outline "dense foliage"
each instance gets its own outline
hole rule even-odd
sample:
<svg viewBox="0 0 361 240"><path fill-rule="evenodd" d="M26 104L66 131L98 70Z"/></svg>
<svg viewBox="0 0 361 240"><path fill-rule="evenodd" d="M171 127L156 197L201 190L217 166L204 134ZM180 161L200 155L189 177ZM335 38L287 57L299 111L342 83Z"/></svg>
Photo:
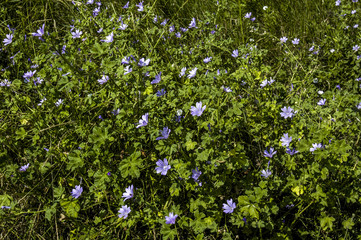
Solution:
<svg viewBox="0 0 361 240"><path fill-rule="evenodd" d="M360 3L356 0L324 4L326 20L318 26L322 34L312 37L313 31L297 34L293 31L280 32L274 27L281 8L273 9L277 2L261 8L251 1L231 4L238 7L236 28L220 23L219 19L229 8L229 1L209 1L209 10L198 16L177 21L178 12L169 11L160 17L157 3L126 2L120 7L90 0L86 2L74 1L69 10L76 18L60 32L48 21L39 23L30 33L8 27L2 36L0 88L0 184L0 237L6 239L40 238L53 239L227 239L360 238L360 154L361 116L359 30Z"/></svg>

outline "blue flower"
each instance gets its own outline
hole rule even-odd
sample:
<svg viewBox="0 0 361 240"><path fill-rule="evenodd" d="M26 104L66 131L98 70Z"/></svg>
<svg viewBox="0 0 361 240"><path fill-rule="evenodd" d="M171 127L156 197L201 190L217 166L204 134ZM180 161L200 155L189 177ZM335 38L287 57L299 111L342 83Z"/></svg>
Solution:
<svg viewBox="0 0 361 240"><path fill-rule="evenodd" d="M157 140L166 139L168 138L171 131L168 127L164 127L162 131L160 132L162 136L155 139Z"/></svg>
<svg viewBox="0 0 361 240"><path fill-rule="evenodd" d="M292 43L295 45L299 44L299 40L300 41L298 38L294 38L294 40L292 40Z"/></svg>
<svg viewBox="0 0 361 240"><path fill-rule="evenodd" d="M29 163L25 165L20 167L19 171L22 171L23 172L27 170L29 166Z"/></svg>
<svg viewBox="0 0 361 240"><path fill-rule="evenodd" d="M168 162L166 158L164 158L164 161L163 161L159 159L156 163L157 167L155 169L157 173L157 174L161 173L161 175L166 175L168 170L172 167L168 164Z"/></svg>
<svg viewBox="0 0 361 240"><path fill-rule="evenodd" d="M138 7L138 11L140 11L140 12L144 10L143 2L145 1L143 1L136 5Z"/></svg>
<svg viewBox="0 0 361 240"><path fill-rule="evenodd" d="M269 153L266 149L264 152L264 156L270 158L274 157L272 156L274 155L278 152L273 150L275 149L271 147L269 151Z"/></svg>
<svg viewBox="0 0 361 240"><path fill-rule="evenodd" d="M13 35L11 34L6 34L6 37L3 41L3 42L5 46L11 43L12 43Z"/></svg>
<svg viewBox="0 0 361 240"><path fill-rule="evenodd" d="M134 189L134 186L133 185L129 186L127 189L126 187L126 191L127 192L123 193L122 197L124 198L124 201L129 199L133 197L134 195L134 191L133 193Z"/></svg>
<svg viewBox="0 0 361 240"><path fill-rule="evenodd" d="M182 33L179 32L175 33L175 36L178 38L182 37L181 36L181 34Z"/></svg>
<svg viewBox="0 0 361 240"><path fill-rule="evenodd" d="M166 224L175 224L175 221L178 216L177 213L175 216L172 211L168 216L165 216L166 222Z"/></svg>
<svg viewBox="0 0 361 240"><path fill-rule="evenodd" d="M102 84L106 83L109 79L110 78L106 75L103 75L101 79L97 80L100 84Z"/></svg>
<svg viewBox="0 0 361 240"><path fill-rule="evenodd" d="M192 178L196 181L198 181L199 176L203 173L197 169L199 168L197 166L196 169L192 169Z"/></svg>
<svg viewBox="0 0 361 240"><path fill-rule="evenodd" d="M142 67L147 66L149 65L150 59L145 60L145 58L141 58L139 61L138 65Z"/></svg>
<svg viewBox="0 0 361 240"><path fill-rule="evenodd" d="M233 201L233 199L229 199L231 200L227 200L227 204L224 203L223 205L224 213L232 213L236 207L236 205Z"/></svg>
<svg viewBox="0 0 361 240"><path fill-rule="evenodd" d="M163 89L162 89L155 94L159 97L160 97L166 94L166 91Z"/></svg>
<svg viewBox="0 0 361 240"><path fill-rule="evenodd" d="M124 70L124 75L129 74L131 71L132 73L132 67L131 69L129 65L125 67Z"/></svg>
<svg viewBox="0 0 361 240"><path fill-rule="evenodd" d="M74 189L73 189L71 194L73 198L77 199L78 198L79 198L83 191L83 189L80 185L76 185Z"/></svg>
<svg viewBox="0 0 361 240"><path fill-rule="evenodd" d="M326 101L326 99L322 99L316 104L321 105L319 106L325 105Z"/></svg>
<svg viewBox="0 0 361 240"><path fill-rule="evenodd" d="M266 170L262 170L261 172L261 176L265 177L266 178L267 178L273 173L268 169Z"/></svg>
<svg viewBox="0 0 361 240"><path fill-rule="evenodd" d="M280 141L282 142L282 146L290 147L289 146L290 142L292 141L292 137L288 137L288 133L285 133L281 139Z"/></svg>
<svg viewBox="0 0 361 240"><path fill-rule="evenodd" d="M181 72L179 76L180 77L182 77L185 73L187 68L185 67L184 66L181 70Z"/></svg>
<svg viewBox="0 0 361 240"><path fill-rule="evenodd" d="M250 18L252 14L251 12L247 13L246 12L245 18Z"/></svg>
<svg viewBox="0 0 361 240"><path fill-rule="evenodd" d="M358 51L359 50L359 46L358 45L354 45L356 46L353 46L353 51Z"/></svg>
<svg viewBox="0 0 361 240"><path fill-rule="evenodd" d="M286 153L290 154L291 156L299 152L300 151L294 150L296 149L291 150L288 148L287 147Z"/></svg>
<svg viewBox="0 0 361 240"><path fill-rule="evenodd" d="M322 144L320 143L314 143L313 145L312 143L312 148L310 148L310 151L313 152L318 149L321 148L322 148Z"/></svg>
<svg viewBox="0 0 361 240"><path fill-rule="evenodd" d="M74 31L76 32L71 32L72 36L73 39L78 38L80 38L81 34L82 36L82 31L78 30Z"/></svg>
<svg viewBox="0 0 361 240"><path fill-rule="evenodd" d="M212 57L208 57L203 60L205 64L206 63L209 63L211 61Z"/></svg>
<svg viewBox="0 0 361 240"><path fill-rule="evenodd" d="M238 49L234 50L232 53L232 57L236 58L236 56L237 58L239 54Z"/></svg>
<svg viewBox="0 0 361 240"><path fill-rule="evenodd" d="M293 112L294 110L290 107L286 108L288 107L285 107L281 108L282 112L280 113L282 117L284 117L286 120L289 116L290 119L292 117L294 113Z"/></svg>
<svg viewBox="0 0 361 240"><path fill-rule="evenodd" d="M148 123L148 118L149 114L147 113L144 115L143 115L141 120L139 120L139 124L136 128L142 127L147 125Z"/></svg>
<svg viewBox="0 0 361 240"><path fill-rule="evenodd" d="M335 3L336 6L339 6L341 2L341 0L337 0Z"/></svg>
<svg viewBox="0 0 361 240"><path fill-rule="evenodd" d="M125 9L129 8L129 0L123 7L123 9Z"/></svg>
<svg viewBox="0 0 361 240"><path fill-rule="evenodd" d="M289 39L287 37L283 37L281 38L280 39L281 43L287 43L285 42Z"/></svg>
<svg viewBox="0 0 361 240"><path fill-rule="evenodd" d="M122 206L118 212L119 213L118 217L121 218L125 219L129 216L128 215L131 211L130 207L126 206L128 205L123 205L125 206Z"/></svg>
<svg viewBox="0 0 361 240"><path fill-rule="evenodd" d="M233 90L228 87L226 87L222 86L223 90L228 93L231 92L233 92L231 91Z"/></svg>
<svg viewBox="0 0 361 240"><path fill-rule="evenodd" d="M39 38L44 35L45 22L42 27L38 29L36 33L30 33L34 36L38 36Z"/></svg>
<svg viewBox="0 0 361 240"><path fill-rule="evenodd" d="M189 26L189 28L196 28L196 22L195 18L192 18L192 20Z"/></svg>
<svg viewBox="0 0 361 240"><path fill-rule="evenodd" d="M113 38L114 34L113 31L111 34L107 36L105 40L99 40L107 43L109 43L113 42Z"/></svg>
<svg viewBox="0 0 361 240"><path fill-rule="evenodd" d="M197 67L194 68L194 69L189 72L188 78L190 79L196 76Z"/></svg>
<svg viewBox="0 0 361 240"><path fill-rule="evenodd" d="M207 106L203 106L202 108L202 102L198 102L197 101L196 106L197 107L191 106L191 111L190 109L192 116L201 116L206 107Z"/></svg>
<svg viewBox="0 0 361 240"><path fill-rule="evenodd" d="M150 84L156 84L160 82L161 80L161 73L163 72L161 72L157 75L156 75L154 80L150 82L152 83Z"/></svg>

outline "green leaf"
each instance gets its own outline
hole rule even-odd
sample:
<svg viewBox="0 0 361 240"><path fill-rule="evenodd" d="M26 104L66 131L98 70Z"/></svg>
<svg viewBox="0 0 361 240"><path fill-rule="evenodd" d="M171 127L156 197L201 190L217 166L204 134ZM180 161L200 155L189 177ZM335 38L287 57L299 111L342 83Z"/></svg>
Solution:
<svg viewBox="0 0 361 240"><path fill-rule="evenodd" d="M63 209L66 213L67 216L76 218L78 217L78 213L80 209L80 205L78 204L78 200L73 200L69 201L65 200L66 201L60 201L60 204Z"/></svg>
<svg viewBox="0 0 361 240"><path fill-rule="evenodd" d="M127 178L128 176L139 178L140 174L139 168L143 167L143 161L141 157L140 158L141 154L139 151L135 152L130 156L126 159L122 160L120 163L119 169L123 178Z"/></svg>
<svg viewBox="0 0 361 240"><path fill-rule="evenodd" d="M52 216L56 213L56 209L57 203L55 203L50 207L46 207L45 210L45 218L49 221L51 221L52 220Z"/></svg>
<svg viewBox="0 0 361 240"><path fill-rule="evenodd" d="M177 231L175 229L171 229L169 225L163 225L163 226L160 232L162 235L164 240L170 239L173 240L177 234Z"/></svg>
<svg viewBox="0 0 361 240"><path fill-rule="evenodd" d="M69 170L73 171L78 168L81 167L83 167L84 163L84 160L80 157L80 153L82 153L78 150L74 150L74 152L73 152L68 155L68 159L70 160L68 164L67 165L66 169Z"/></svg>
<svg viewBox="0 0 361 240"><path fill-rule="evenodd" d="M188 140L185 144L187 151L193 150L197 144L197 142L193 142L192 140Z"/></svg>
<svg viewBox="0 0 361 240"><path fill-rule="evenodd" d="M333 224L333 223L335 220L335 218L326 216L326 217L321 218L320 221L321 227L324 231L328 229L328 227L331 231L332 230Z"/></svg>

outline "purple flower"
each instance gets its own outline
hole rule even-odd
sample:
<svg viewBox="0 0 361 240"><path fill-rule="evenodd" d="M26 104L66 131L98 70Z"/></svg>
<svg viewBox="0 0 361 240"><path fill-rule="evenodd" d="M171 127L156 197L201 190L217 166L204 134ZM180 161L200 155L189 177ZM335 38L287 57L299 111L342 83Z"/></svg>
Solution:
<svg viewBox="0 0 361 240"><path fill-rule="evenodd" d="M44 32L45 24L45 22L42 27L38 29L36 33L30 33L34 36L38 36L39 37L43 36Z"/></svg>
<svg viewBox="0 0 361 240"><path fill-rule="evenodd" d="M19 171L23 172L27 170L29 166L29 163L25 165L20 167Z"/></svg>
<svg viewBox="0 0 361 240"><path fill-rule="evenodd" d="M190 79L196 76L197 67L194 68L194 69L189 72L188 78Z"/></svg>
<svg viewBox="0 0 361 240"><path fill-rule="evenodd" d="M341 2L341 0L337 0L335 3L336 6L339 6Z"/></svg>
<svg viewBox="0 0 361 240"><path fill-rule="evenodd" d="M144 115L143 115L141 120L139 120L139 124L136 128L142 127L147 125L148 123L148 118L149 114L147 113Z"/></svg>
<svg viewBox="0 0 361 240"><path fill-rule="evenodd" d="M227 204L224 203L223 205L224 213L232 213L236 207L236 205L233 201L233 199L229 199L231 200L227 200Z"/></svg>
<svg viewBox="0 0 361 240"><path fill-rule="evenodd" d="M168 138L171 131L168 127L164 127L162 131L160 131L160 132L162 136L155 139L157 140L166 139Z"/></svg>
<svg viewBox="0 0 361 240"><path fill-rule="evenodd" d="M118 212L119 213L118 217L121 218L125 219L129 216L128 215L131 211L130 207L126 206L128 205L123 205L125 206L122 206Z"/></svg>
<svg viewBox="0 0 361 240"><path fill-rule="evenodd" d="M155 169L157 173L157 174L161 173L161 175L166 175L168 170L172 167L168 164L168 162L166 158L164 158L164 161L163 161L159 159L156 163L157 167Z"/></svg>
<svg viewBox="0 0 361 240"><path fill-rule="evenodd" d="M80 185L76 185L74 189L73 189L71 194L73 198L77 199L78 198L79 198L83 191L83 189Z"/></svg>
<svg viewBox="0 0 361 240"><path fill-rule="evenodd" d="M292 137L288 137L288 133L285 133L281 139L280 141L282 142L282 146L290 147L289 146L290 142L292 141Z"/></svg>
<svg viewBox="0 0 361 240"><path fill-rule="evenodd" d="M125 9L129 8L129 1L125 4L127 5L124 5L123 9Z"/></svg>
<svg viewBox="0 0 361 240"><path fill-rule="evenodd" d="M163 72L161 72L157 75L156 75L154 80L150 82L152 83L150 84L156 84L160 82L161 80L161 73Z"/></svg>
<svg viewBox="0 0 361 240"><path fill-rule="evenodd" d="M36 70L32 71L29 71L24 74L23 77L28 80L28 78L29 78L33 77L36 72Z"/></svg>
<svg viewBox="0 0 361 240"><path fill-rule="evenodd" d="M175 36L178 38L182 37L181 36L181 34L182 33L179 32L175 33Z"/></svg>
<svg viewBox="0 0 361 240"><path fill-rule="evenodd" d="M6 79L4 79L1 83L0 81L0 86L5 86L10 87L11 82Z"/></svg>
<svg viewBox="0 0 361 240"><path fill-rule="evenodd" d="M283 107L281 110L283 111L280 113L282 117L284 117L286 120L289 116L290 119L292 117L294 113L293 112L294 110L290 107L286 108L288 107Z"/></svg>
<svg viewBox="0 0 361 240"><path fill-rule="evenodd" d="M320 143L314 143L313 145L312 143L312 148L310 148L310 151L313 152L317 149L321 148L322 146L322 144Z"/></svg>
<svg viewBox="0 0 361 240"><path fill-rule="evenodd" d="M206 108L206 106L203 106L202 108L202 102L198 102L197 101L196 106L197 107L191 106L191 111L190 109L192 116L201 116L203 112Z"/></svg>
<svg viewBox="0 0 361 240"><path fill-rule="evenodd" d="M252 14L251 12L247 13L246 12L245 18L250 18Z"/></svg>
<svg viewBox="0 0 361 240"><path fill-rule="evenodd" d="M361 102L356 106L358 108L356 109L361 109Z"/></svg>
<svg viewBox="0 0 361 240"><path fill-rule="evenodd" d="M205 63L209 63L211 61L212 57L208 57L204 59L203 62Z"/></svg>
<svg viewBox="0 0 361 240"><path fill-rule="evenodd" d="M147 66L149 65L150 61L150 59L145 60L145 58L141 58L139 61L138 65L142 67Z"/></svg>
<svg viewBox="0 0 361 240"><path fill-rule="evenodd" d="M287 147L286 153L290 154L291 156L299 152L300 151L294 150L296 149L291 150L288 148Z"/></svg>
<svg viewBox="0 0 361 240"><path fill-rule="evenodd" d="M113 42L114 33L112 31L111 34L105 37L107 38L103 40L99 40L103 42L109 43Z"/></svg>
<svg viewBox="0 0 361 240"><path fill-rule="evenodd" d="M185 73L187 68L185 67L184 66L181 70L181 74L180 72L179 77L182 77Z"/></svg>
<svg viewBox="0 0 361 240"><path fill-rule="evenodd" d="M177 213L175 216L172 211L168 216L165 216L166 222L166 224L175 224L175 221L178 216Z"/></svg>
<svg viewBox="0 0 361 240"><path fill-rule="evenodd" d="M289 39L287 37L283 37L281 38L280 39L281 43L287 43L285 42Z"/></svg>
<svg viewBox="0 0 361 240"><path fill-rule="evenodd" d="M192 178L196 181L198 181L199 176L203 173L197 169L199 168L197 166L196 169L192 169Z"/></svg>
<svg viewBox="0 0 361 240"><path fill-rule="evenodd" d="M13 35L11 34L6 34L6 37L3 41L3 42L5 46L11 43L12 43Z"/></svg>
<svg viewBox="0 0 361 240"><path fill-rule="evenodd" d="M129 72L132 72L132 67L131 69L129 65L125 67L124 70L124 72L125 70L124 75L131 73Z"/></svg>
<svg viewBox="0 0 361 240"><path fill-rule="evenodd" d="M238 49L234 50L232 53L232 57L236 58L236 56L237 58L239 54Z"/></svg>
<svg viewBox="0 0 361 240"><path fill-rule="evenodd" d="M112 111L113 115L118 115L120 111L119 107L118 109Z"/></svg>
<svg viewBox="0 0 361 240"><path fill-rule="evenodd" d="M169 29L169 31L170 33L175 31L175 28L173 24Z"/></svg>
<svg viewBox="0 0 361 240"><path fill-rule="evenodd" d="M294 45L298 45L299 43L299 39L298 38L294 38L292 41L292 42Z"/></svg>
<svg viewBox="0 0 361 240"><path fill-rule="evenodd" d="M78 30L75 30L75 32L71 32L72 36L73 39L78 38L80 38L81 34L82 36L82 31Z"/></svg>
<svg viewBox="0 0 361 240"><path fill-rule="evenodd" d="M107 176L111 176L111 172L109 172L108 171Z"/></svg>
<svg viewBox="0 0 361 240"><path fill-rule="evenodd" d="M37 105L40 106L41 106L44 102L45 101L48 99L44 98L42 99L41 99L39 104Z"/></svg>
<svg viewBox="0 0 361 240"><path fill-rule="evenodd" d="M325 105L326 101L326 99L321 99L317 104L321 106Z"/></svg>
<svg viewBox="0 0 361 240"><path fill-rule="evenodd" d="M159 25L165 26L166 25L168 20L166 19Z"/></svg>
<svg viewBox="0 0 361 240"><path fill-rule="evenodd" d="M144 10L143 2L145 1L143 1L136 5L138 8L139 13L140 12Z"/></svg>
<svg viewBox="0 0 361 240"><path fill-rule="evenodd" d="M96 8L95 8L93 12L93 15L94 17L98 15L100 11L100 7Z"/></svg>
<svg viewBox="0 0 361 240"><path fill-rule="evenodd" d="M353 46L353 51L358 51L359 50L359 46L358 45L354 45L356 46Z"/></svg>
<svg viewBox="0 0 361 240"><path fill-rule="evenodd" d="M188 28L196 28L196 19L194 18L192 18L192 20Z"/></svg>
<svg viewBox="0 0 361 240"><path fill-rule="evenodd" d="M102 78L97 80L100 84L104 84L105 83L109 80L109 77L107 75L103 75Z"/></svg>
<svg viewBox="0 0 361 240"><path fill-rule="evenodd" d="M129 199L133 197L134 195L133 190L134 192L134 186L132 185L127 188L126 189L125 191L127 192L123 193L122 197L125 198L124 201Z"/></svg>
<svg viewBox="0 0 361 240"><path fill-rule="evenodd" d="M85 4L93 4L94 2L94 0L87 0L89 1Z"/></svg>
<svg viewBox="0 0 361 240"><path fill-rule="evenodd" d="M1 206L1 209L10 209L12 207L8 206Z"/></svg>
<svg viewBox="0 0 361 240"><path fill-rule="evenodd" d="M64 100L60 99L54 104L58 107L64 102L62 101Z"/></svg>
<svg viewBox="0 0 361 240"><path fill-rule="evenodd" d="M222 86L223 90L228 93L231 92L233 92L231 91L233 90L228 87L226 87Z"/></svg>
<svg viewBox="0 0 361 240"><path fill-rule="evenodd" d="M267 168L266 170L262 170L261 172L261 176L267 178L273 173Z"/></svg>
<svg viewBox="0 0 361 240"><path fill-rule="evenodd" d="M163 89L162 89L155 94L159 97L160 97L166 94L166 91Z"/></svg>
<svg viewBox="0 0 361 240"><path fill-rule="evenodd" d="M275 149L271 147L268 153L267 148L264 152L264 156L270 158L274 157L272 156L274 155L278 152L273 150Z"/></svg>

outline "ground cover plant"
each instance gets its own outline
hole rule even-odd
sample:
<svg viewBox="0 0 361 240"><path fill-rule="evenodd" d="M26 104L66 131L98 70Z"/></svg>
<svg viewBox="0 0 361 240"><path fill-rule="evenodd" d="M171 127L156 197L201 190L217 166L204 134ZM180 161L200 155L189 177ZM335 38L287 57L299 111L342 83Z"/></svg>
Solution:
<svg viewBox="0 0 361 240"><path fill-rule="evenodd" d="M312 26L322 32L313 37L314 30L306 32L304 36L289 26L280 31L275 26L282 23L283 6L276 0L260 7L258 2L209 1L202 15L178 20L178 11L160 9L157 2L122 2L121 6L89 0L72 2L69 6L74 17L70 24L57 29L51 21L41 21L28 32L8 26L1 36L0 115L0 236L4 239L198 239L353 239L360 238L360 142L361 116L359 32L360 4L357 0L329 2L320 5L322 22ZM219 19L227 12L233 21L226 24ZM177 2L179 11L190 9L185 3Z"/></svg>

